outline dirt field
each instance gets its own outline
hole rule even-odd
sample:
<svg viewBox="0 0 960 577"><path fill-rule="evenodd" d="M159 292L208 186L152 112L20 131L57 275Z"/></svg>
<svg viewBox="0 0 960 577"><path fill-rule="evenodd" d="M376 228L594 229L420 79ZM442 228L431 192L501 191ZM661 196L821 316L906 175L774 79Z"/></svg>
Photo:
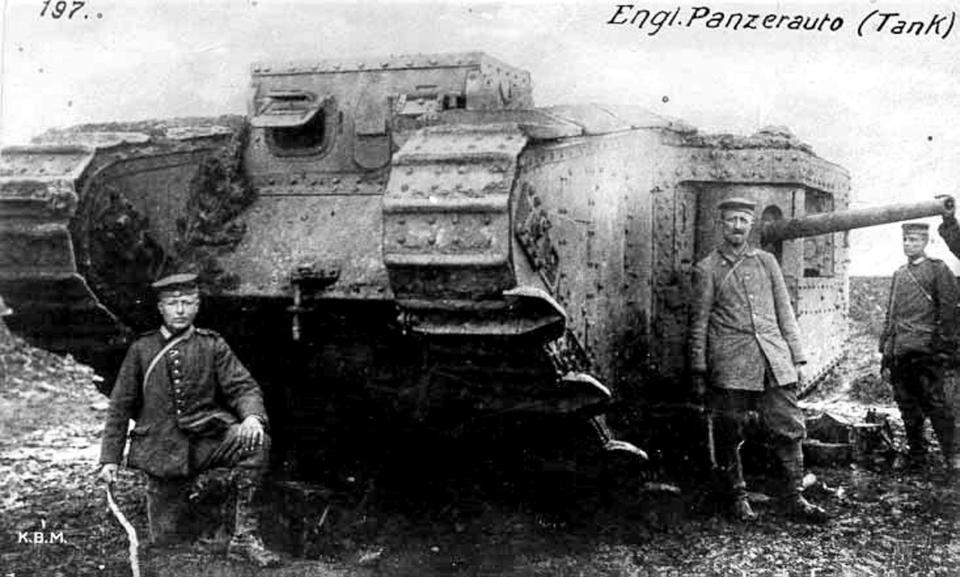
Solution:
<svg viewBox="0 0 960 577"><path fill-rule="evenodd" d="M787 520L759 494L760 523L745 527L729 520L697 494L630 506L609 497L549 507L505 494L463 487L412 500L388 492L366 491L362 500L332 504L320 527L311 527L314 547L263 575L571 575L651 576L656 575L960 575L960 482L946 482L935 465L929 474L906 476L892 473L886 460L868 465L810 469L818 477L806 491L808 497L824 505L836 517L827 527L808 527ZM106 400L94 391L92 371L74 361L31 348L14 339L3 339L0 413L0 577L130 575L125 534L107 510L103 489L92 482ZM853 336L845 359L833 377L806 400L810 414L824 410L861 419L869 407L893 416L898 442L903 442L890 396L876 375L875 335L885 302L884 281L854 279L852 299ZM255 575L253 570L225 561L214 543L207 547L141 552L144 575ZM125 471L116 488L118 501L143 537L147 533L141 477Z"/></svg>

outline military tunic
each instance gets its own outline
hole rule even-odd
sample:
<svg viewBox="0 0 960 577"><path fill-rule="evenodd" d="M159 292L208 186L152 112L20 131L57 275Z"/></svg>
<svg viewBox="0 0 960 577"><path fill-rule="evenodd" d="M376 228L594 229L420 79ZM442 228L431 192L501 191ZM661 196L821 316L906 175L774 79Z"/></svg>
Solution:
<svg viewBox="0 0 960 577"><path fill-rule="evenodd" d="M784 495L798 495L803 469L801 442L806 433L803 417L797 398L797 374L795 365L806 362L800 341L799 332L780 267L772 254L748 246L739 256L726 245L722 245L699 262L695 270L695 297L689 350L691 371L706 374L710 385L707 401L715 426L715 447L717 463L729 489L742 497L746 488L739 449L744 440L748 413L757 410L785 474Z"/></svg>
<svg viewBox="0 0 960 577"><path fill-rule="evenodd" d="M778 386L797 382L795 365L806 362L800 340L799 331L779 265L772 254L749 246L739 257L724 245L714 250L698 263L695 270L695 296L689 348L691 371L708 374L711 385L720 388L763 392L766 372L768 368Z"/></svg>
<svg viewBox="0 0 960 577"><path fill-rule="evenodd" d="M198 473L197 468L211 462L209 454L197 456L198 446L208 453L215 451L220 439L225 438L231 426L253 414L266 425L267 421L261 389L221 336L210 330L192 327L180 335L172 336L165 328L145 334L132 344L121 367L112 394L101 446L100 463L120 463L127 437L128 419L136 420L136 426L129 432L130 446L127 458L128 465L140 469L157 478L187 477ZM161 351L163 356L154 360Z"/></svg>
<svg viewBox="0 0 960 577"><path fill-rule="evenodd" d="M890 359L913 353L935 354L952 352L956 346L954 334L957 327L958 317L957 304L960 297L955 277L948 267L940 260L923 257L900 267L893 275L884 328L880 341L880 352Z"/></svg>
<svg viewBox="0 0 960 577"><path fill-rule="evenodd" d="M883 365L889 369L894 396L902 417L910 451L916 456L925 455L924 420L929 418L945 456L950 457L956 449L953 415L944 392L944 358L956 349L955 332L957 328L957 305L960 292L953 274L941 260L921 257L899 268L893 276L884 329L880 341L880 350L883 354Z"/></svg>

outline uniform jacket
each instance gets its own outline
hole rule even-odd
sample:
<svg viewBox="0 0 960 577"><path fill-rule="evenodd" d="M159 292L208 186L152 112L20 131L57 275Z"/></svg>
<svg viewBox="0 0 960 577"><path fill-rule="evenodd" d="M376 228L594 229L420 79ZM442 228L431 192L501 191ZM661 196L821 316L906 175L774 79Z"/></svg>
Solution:
<svg viewBox="0 0 960 577"><path fill-rule="evenodd" d="M938 228L938 232L954 255L960 258L960 225L956 219L952 217L946 217Z"/></svg>
<svg viewBox="0 0 960 577"><path fill-rule="evenodd" d="M127 461L129 465L159 477L191 476L189 453L191 439L220 432L250 415L258 415L266 424L266 417L261 390L246 368L241 364L223 338L212 330L190 327L178 342L166 350L144 383L145 374L152 361L168 344L177 339L163 329L147 333L132 344L124 360L111 395L110 406L101 445L101 463L119 463L125 446L129 419L136 420L136 426L129 432L130 444Z"/></svg>
<svg viewBox="0 0 960 577"><path fill-rule="evenodd" d="M726 389L762 391L767 363L777 384L784 385L798 381L795 365L807 362L801 346L798 328L781 270L774 255L749 246L739 258L723 245L707 255L695 268L693 313L689 349L691 371L706 372L712 385Z"/></svg>
<svg viewBox="0 0 960 577"><path fill-rule="evenodd" d="M955 348L955 335L958 319L957 308L959 293L956 279L948 267L941 260L925 257L899 267L893 276L885 323L880 342L880 349L886 360L909 353L925 353L929 354L952 353Z"/></svg>

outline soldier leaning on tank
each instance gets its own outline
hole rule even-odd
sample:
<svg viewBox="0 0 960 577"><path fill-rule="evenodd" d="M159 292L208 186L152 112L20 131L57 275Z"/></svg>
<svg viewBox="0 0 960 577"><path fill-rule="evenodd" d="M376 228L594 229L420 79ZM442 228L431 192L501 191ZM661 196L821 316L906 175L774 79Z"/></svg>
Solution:
<svg viewBox="0 0 960 577"><path fill-rule="evenodd" d="M892 281L884 329L880 341L883 378L890 382L904 423L908 446L906 468L916 469L925 465L926 453L924 434L924 418L929 418L939 442L948 474L960 468L960 457L956 452L954 419L944 391L945 364L956 351L955 332L958 320L957 305L960 294L954 275L943 262L926 256L924 252L929 236L929 226L924 223L904 223L903 227L903 246L908 262L895 271Z"/></svg>
<svg viewBox="0 0 960 577"><path fill-rule="evenodd" d="M236 494L235 530L227 550L229 557L265 566L278 564L279 556L265 548L260 538L259 523L253 504L266 472L270 440L265 429L268 423L259 386L219 334L193 325L200 303L196 275L182 274L166 277L154 283L163 326L140 337L128 351L111 394L110 407L102 439L99 479L107 483L114 482L127 438L129 419L137 423L129 433L130 444L126 464L147 473L147 499L151 542L159 547L183 540L183 515L186 511L186 490L199 472L218 467L231 468Z"/></svg>
<svg viewBox="0 0 960 577"><path fill-rule="evenodd" d="M784 511L794 519L812 523L824 523L830 518L822 508L810 503L801 495L803 471L802 441L806 433L803 415L798 403L797 390L805 361L797 325L780 268L774 255L749 245L747 240L753 224L755 203L743 198L731 198L718 203L723 242L696 265L694 307L689 353L694 386L699 397L704 396L714 424L715 457L732 498L732 514L741 521L754 521L757 517L747 498L740 453L749 412L757 411L784 471L785 483L781 501Z"/></svg>

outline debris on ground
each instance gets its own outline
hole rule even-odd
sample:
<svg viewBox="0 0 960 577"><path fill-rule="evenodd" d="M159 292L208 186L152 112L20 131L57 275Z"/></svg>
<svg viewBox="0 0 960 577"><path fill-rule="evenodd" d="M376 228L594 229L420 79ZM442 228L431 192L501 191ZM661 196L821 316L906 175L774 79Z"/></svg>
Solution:
<svg viewBox="0 0 960 577"><path fill-rule="evenodd" d="M650 522L656 516L611 502L572 504L565 510L544 510L511 500L475 500L445 495L435 503L414 507L383 500L372 487L360 499L319 506L313 525L299 529L319 544L294 557L288 553L284 567L258 572L230 563L215 546L141 551L144 575L510 575L713 576L772 575L956 575L960 560L960 481L946 478L932 454L927 473L895 473L886 459L851 459L828 467L813 466L805 481L805 495L836 516L826 527L794 524L778 510L776 499L758 492L751 498L761 518L747 527L729 519L722 510L697 507L685 494L686 512L669 523ZM37 350L15 337L0 339L0 358L5 376L0 386L0 575L15 577L30 575L87 577L130 574L126 533L109 512L102 488L94 483L100 431L107 404L95 388L93 371L70 358ZM859 424L876 424L901 449L904 430L884 384L866 378L876 372L876 317L884 311L883 281L854 282L851 295L853 326L847 355L832 378L803 403L810 418L821 418L822 443L852 444L851 432ZM147 535L144 481L136 472L122 471L114 490L120 507L142 537ZM209 497L214 481L197 487ZM950 392L956 400L956 379Z"/></svg>

